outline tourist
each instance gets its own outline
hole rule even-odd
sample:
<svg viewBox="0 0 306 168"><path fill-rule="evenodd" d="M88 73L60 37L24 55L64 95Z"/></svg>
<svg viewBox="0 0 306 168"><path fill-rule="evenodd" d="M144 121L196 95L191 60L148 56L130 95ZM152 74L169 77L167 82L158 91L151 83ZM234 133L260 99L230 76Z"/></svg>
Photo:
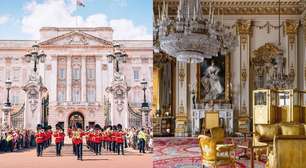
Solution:
<svg viewBox="0 0 306 168"><path fill-rule="evenodd" d="M144 128L143 128L139 131L138 135L139 145L139 152L141 153L145 153L145 148L146 138L146 134L144 130Z"/></svg>

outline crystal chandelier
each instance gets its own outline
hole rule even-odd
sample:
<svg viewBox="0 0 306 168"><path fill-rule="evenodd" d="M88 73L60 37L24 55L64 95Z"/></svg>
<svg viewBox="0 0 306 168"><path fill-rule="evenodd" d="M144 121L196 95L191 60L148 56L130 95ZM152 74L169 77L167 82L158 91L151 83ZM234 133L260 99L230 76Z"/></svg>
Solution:
<svg viewBox="0 0 306 168"><path fill-rule="evenodd" d="M176 18L170 18L168 14L168 4L163 0L162 8L158 7L158 18L154 20L154 52L158 53L161 51L169 55L174 57L179 61L191 63L196 63L203 62L204 58L211 58L220 54L225 54L234 46L236 37L231 33L225 31L225 28L221 22L214 19L214 9L212 8L210 3L209 13L208 17L203 15L202 8L200 0L180 0Z"/></svg>

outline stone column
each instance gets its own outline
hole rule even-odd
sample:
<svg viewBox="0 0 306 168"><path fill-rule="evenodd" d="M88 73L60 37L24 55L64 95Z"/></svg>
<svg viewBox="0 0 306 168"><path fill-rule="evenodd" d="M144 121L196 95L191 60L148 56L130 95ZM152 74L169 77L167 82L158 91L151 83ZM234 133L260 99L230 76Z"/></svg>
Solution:
<svg viewBox="0 0 306 168"><path fill-rule="evenodd" d="M101 62L101 58L97 56L96 57L96 101L102 104L103 100L102 99L102 75L101 70L102 72Z"/></svg>
<svg viewBox="0 0 306 168"><path fill-rule="evenodd" d="M297 67L297 53L298 55L297 48L297 32L299 24L299 21L297 20L286 20L285 25L285 31L287 36L286 39L287 50L286 63L287 71L288 73L293 72L292 70L294 70L295 75L293 85L292 85L294 89L297 88Z"/></svg>
<svg viewBox="0 0 306 168"><path fill-rule="evenodd" d="M67 92L66 97L66 101L70 102L71 101L71 97L72 81L72 72L71 67L72 69L71 60L71 56L67 56L67 83L66 90Z"/></svg>
<svg viewBox="0 0 306 168"><path fill-rule="evenodd" d="M56 56L52 56L51 61L51 72L49 77L50 79L50 85L49 83L50 89L50 93L53 93L51 94L50 95L50 103L52 104L56 102L57 102L57 58Z"/></svg>
<svg viewBox="0 0 306 168"><path fill-rule="evenodd" d="M81 102L87 102L86 93L87 89L86 82L87 78L86 71L86 56L82 56L81 59L81 64L82 62L81 67Z"/></svg>
<svg viewBox="0 0 306 168"><path fill-rule="evenodd" d="M250 116L251 115L250 111L251 95L250 91L251 92L249 76L250 69L249 65L250 65L250 37L252 32L251 27L251 20L238 20L237 24L238 26L239 39L240 57L240 99L239 116L242 115L246 115Z"/></svg>
<svg viewBox="0 0 306 168"><path fill-rule="evenodd" d="M175 135L176 136L188 136L187 129L188 131L187 120L187 64L185 63L178 62L176 68L176 75L178 80L176 84L177 85L176 96L177 94L176 100L176 104L177 104L176 108Z"/></svg>

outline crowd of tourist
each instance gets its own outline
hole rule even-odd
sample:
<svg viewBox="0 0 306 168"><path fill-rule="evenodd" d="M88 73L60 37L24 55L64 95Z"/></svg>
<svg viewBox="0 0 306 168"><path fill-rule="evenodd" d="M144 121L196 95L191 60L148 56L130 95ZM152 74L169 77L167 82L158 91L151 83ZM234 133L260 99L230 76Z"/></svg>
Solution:
<svg viewBox="0 0 306 168"><path fill-rule="evenodd" d="M153 132L151 128L147 127L145 128L139 129L133 128L125 129L126 135L126 140L127 146L136 150L140 150L142 144L143 146L144 144L145 151L142 151L143 154L146 151L153 153Z"/></svg>
<svg viewBox="0 0 306 168"><path fill-rule="evenodd" d="M12 152L21 150L33 147L35 147L35 132L30 130L22 129L8 129L0 128L0 153L3 152Z"/></svg>

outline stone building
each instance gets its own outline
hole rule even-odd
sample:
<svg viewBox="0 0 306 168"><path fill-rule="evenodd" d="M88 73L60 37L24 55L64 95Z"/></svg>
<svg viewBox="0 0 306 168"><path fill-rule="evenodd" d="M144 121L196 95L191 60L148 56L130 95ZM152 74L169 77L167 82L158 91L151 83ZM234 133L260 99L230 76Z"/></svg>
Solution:
<svg viewBox="0 0 306 168"><path fill-rule="evenodd" d="M54 126L57 122L61 122L65 128L76 122L80 122L85 126L92 125L96 123L104 125L108 118L109 96L105 89L110 86L113 79L113 64L108 62L106 55L113 51L113 42L118 42L128 55L126 63L120 63L120 71L124 74L127 84L130 88L128 95L128 103L134 114L139 113L139 108L143 100L143 91L140 82L144 79L148 81L147 96L152 93L151 77L152 69L152 41L146 40L113 40L113 30L109 27L83 28L66 28L44 27L40 29L40 40L0 40L0 102L6 101L6 90L4 82L7 78L11 79L13 83L10 95L11 102L14 106L12 114L17 113L24 108L22 108L25 101L25 93L23 89L28 80L30 74L33 70L33 63L25 63L24 56L34 43L38 43L47 56L45 63L38 64L38 71L42 78L43 84L47 89L45 94L42 112L42 121ZM151 102L151 96L148 96L148 101Z"/></svg>

